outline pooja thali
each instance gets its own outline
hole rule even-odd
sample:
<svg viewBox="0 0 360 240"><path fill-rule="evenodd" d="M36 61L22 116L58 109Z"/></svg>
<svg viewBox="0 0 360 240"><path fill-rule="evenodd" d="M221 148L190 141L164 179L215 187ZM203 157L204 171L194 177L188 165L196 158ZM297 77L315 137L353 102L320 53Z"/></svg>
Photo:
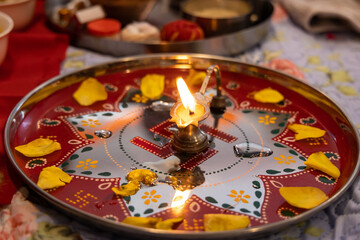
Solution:
<svg viewBox="0 0 360 240"><path fill-rule="evenodd" d="M177 42L161 41L151 42L145 41L139 42L116 40L109 38L103 38L95 37L89 34L84 27L75 30L61 25L56 19L56 10L61 6L65 6L71 0L49 0L45 2L45 9L48 21L53 28L59 31L67 33L71 36L72 44L80 47L115 56L125 56L152 53L198 53L228 56L238 54L254 46L264 40L270 29L270 21L274 10L271 2L264 0L255 0L249 1L253 7L252 15L254 16L253 21L249 22L246 26L234 32L223 34L194 41L181 41ZM154 3L143 20L161 29L166 23L183 18L179 9L172 9L169 2L165 0L149 1ZM132 14L125 10L121 12L113 13L109 17L118 18L122 16ZM127 21L142 21L137 19L127 19ZM181 0L174 0L175 4ZM112 11L116 11L114 4ZM111 1L105 1L103 2L111 3ZM138 3L143 3L147 1L141 1ZM98 0L94 2L102 2ZM107 10L111 9L111 5Z"/></svg>
<svg viewBox="0 0 360 240"><path fill-rule="evenodd" d="M109 229L125 236L162 239L187 239L246 238L277 231L306 219L333 203L349 188L359 171L359 136L354 126L340 107L325 95L308 85L288 75L262 67L243 63L227 58L198 54L179 55L175 54L155 54L121 59L51 79L34 89L19 102L10 115L5 128L5 145L10 161L27 184L51 204L74 217L101 228ZM221 113L211 113L209 117L199 123L199 128L208 135L211 143L208 149L181 160L179 168L170 170L158 165L175 155L171 145L176 126L170 120L169 108L157 109L153 107L155 100L173 104L178 98L175 79L180 76L186 79L192 70L205 71L211 65L218 65L221 71L222 91L226 98L226 111ZM279 194L279 188L285 186L293 187L310 186L321 189L329 199L313 209L306 210L289 205ZM204 232L203 215L209 213L217 213L249 216L250 224L248 228L228 231ZM158 174L157 182L152 186L144 186L134 195L127 197L117 196L111 189L126 183L126 174L135 169L148 169ZM104 85L108 95L107 99L88 106L81 106L72 97L81 82L90 77L95 78ZM61 149L43 157L26 157L16 151L15 147L29 142L37 138L50 138L61 144ZM185 219L172 230L162 230L132 226L121 222L129 216L172 218L181 216ZM64 186L49 190L41 190L36 184L42 169L51 166L59 167L72 177L72 181ZM322 172L305 166L304 161L314 152L322 151L341 172L340 178L335 179ZM140 81L146 74L156 74L165 76L165 87L160 99L152 100L143 95L140 89ZM294 133L287 128L291 122L317 127L326 131L324 137L295 141ZM282 93L286 99L278 103L262 103L252 99L252 93L269 87ZM205 94L209 99L216 94L216 81L212 78ZM237 155L235 149L245 145L246 151L260 154ZM180 184L176 186L167 183L168 177L176 177ZM190 90L195 93L200 88L195 84Z"/></svg>

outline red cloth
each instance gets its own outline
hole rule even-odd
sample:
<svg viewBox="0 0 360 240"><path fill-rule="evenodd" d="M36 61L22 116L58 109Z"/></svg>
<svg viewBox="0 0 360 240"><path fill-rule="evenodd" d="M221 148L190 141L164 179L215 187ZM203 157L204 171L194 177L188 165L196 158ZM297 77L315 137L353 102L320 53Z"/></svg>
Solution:
<svg viewBox="0 0 360 240"><path fill-rule="evenodd" d="M64 60L67 47L68 47L68 36L63 34L59 34L52 31L46 26L46 17L44 11L44 0L37 0L36 5L34 18L30 26L22 32L15 32L10 34L8 54L4 62L0 67L0 129L1 133L0 140L0 204L7 204L11 199L13 194L16 190L15 186L19 177L14 174L10 166L4 147L3 133L6 121L11 111L20 100L24 96L38 85L43 82L59 74L60 67L60 63Z"/></svg>

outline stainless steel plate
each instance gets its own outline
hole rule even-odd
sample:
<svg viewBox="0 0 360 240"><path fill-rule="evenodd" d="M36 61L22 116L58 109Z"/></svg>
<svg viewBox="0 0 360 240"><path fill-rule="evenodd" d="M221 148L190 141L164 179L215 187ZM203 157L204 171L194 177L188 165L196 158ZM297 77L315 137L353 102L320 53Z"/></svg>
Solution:
<svg viewBox="0 0 360 240"><path fill-rule="evenodd" d="M359 137L356 129L342 110L325 95L306 84L282 73L258 66L238 62L231 59L201 54L195 55L156 54L122 59L51 79L33 90L19 102L10 115L5 128L5 147L11 162L25 182L51 204L86 223L127 236L144 239L242 239L275 232L304 220L333 203L348 189L358 174L360 165L359 154ZM172 155L172 151L168 144L171 137L171 125L168 121L170 112L150 112L150 102L141 97L138 82L139 78L150 73L164 74L167 80L163 100L170 101L176 99L173 81L177 76L187 77L190 69L204 70L212 64L220 65L223 81L223 90L228 98L228 106L224 116L211 115L199 126L211 135L213 143L208 150L193 158L184 160L181 164L184 181L190 180L190 194L182 206L171 206L180 198L175 196L179 191L164 183L141 190L130 198L117 197L110 188L124 183L126 174L133 167L141 168L150 166L148 162L154 162ZM308 210L292 207L283 200L278 191L279 186L305 186L316 186L328 195L329 199L315 208ZM251 223L250 228L221 232L202 232L202 218L205 213L225 213L249 216ZM71 96L86 77L95 77L106 86L109 96L107 100L85 107L78 105ZM127 216L160 216L165 219L184 214L185 220L176 230L168 231L130 226L120 222ZM40 158L28 158L15 151L14 147L28 142L40 136L54 138L62 145L61 150ZM46 166L58 166L71 175L74 179L64 187L49 191L42 190L36 184L40 171ZM321 150L326 153L333 163L340 167L341 175L337 181L319 171L305 168L303 162L312 152ZM306 141L294 141L293 133L286 128L290 120L319 127L328 132L323 138ZM250 96L251 92L270 86L285 95L285 100L278 104L265 104L256 102ZM254 143L271 149L274 154L247 156L232 152L236 145L241 150L242 142L251 147ZM206 93L212 95L213 82ZM154 195L155 202L149 198ZM157 172L161 176L165 173Z"/></svg>
<svg viewBox="0 0 360 240"><path fill-rule="evenodd" d="M84 31L77 32L72 32L63 28L53 20L53 9L58 6L64 5L70 0L46 0L46 12L48 19L52 26L61 31L68 32L72 37L72 42L77 46L91 49L105 54L109 54L115 56L123 56L136 55L150 53L202 53L227 56L238 54L261 42L268 34L270 26L270 21L273 11L273 7L270 1L262 0L254 0L250 2L254 5L253 15L257 17L249 26L237 32L226 34L197 41L176 42L172 43L168 42L150 43L143 42L143 43L130 42L93 37ZM173 20L181 18L179 12L169 9L168 1L159 0L156 4L145 20L160 28L165 24Z"/></svg>

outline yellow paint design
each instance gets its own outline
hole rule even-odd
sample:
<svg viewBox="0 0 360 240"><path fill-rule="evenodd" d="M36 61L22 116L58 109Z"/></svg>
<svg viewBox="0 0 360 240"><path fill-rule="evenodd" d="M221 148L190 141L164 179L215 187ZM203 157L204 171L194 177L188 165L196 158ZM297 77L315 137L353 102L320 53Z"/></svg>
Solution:
<svg viewBox="0 0 360 240"><path fill-rule="evenodd" d="M307 61L309 65L310 64L317 65L321 64L321 59L317 56L309 56Z"/></svg>
<svg viewBox="0 0 360 240"><path fill-rule="evenodd" d="M289 165L291 163L296 163L296 161L292 159L294 158L291 156L287 156L287 157L283 155L280 155L280 157L275 157L273 158L279 162L276 163L281 164L285 164Z"/></svg>
<svg viewBox="0 0 360 240"><path fill-rule="evenodd" d="M47 155L57 150L61 150L61 144L57 142L50 139L38 138L24 145L22 145L15 147L15 150L19 151L19 152L28 157L38 157L42 156Z"/></svg>
<svg viewBox="0 0 360 240"><path fill-rule="evenodd" d="M250 220L248 216L239 215L221 214L204 214L204 230L207 231L223 231L239 229L246 228L250 224Z"/></svg>
<svg viewBox="0 0 360 240"><path fill-rule="evenodd" d="M98 167L96 165L98 162L98 160L85 159L87 160L85 161L79 161L78 164L80 164L75 167L78 168L83 168L83 170L86 170L90 168L88 167L94 168Z"/></svg>
<svg viewBox="0 0 360 240"><path fill-rule="evenodd" d="M70 183L72 179L67 173L63 172L60 168L53 166L49 167L47 167L43 169L40 173L39 178L37 184L41 189L50 189L65 186L66 183Z"/></svg>
<svg viewBox="0 0 360 240"><path fill-rule="evenodd" d="M244 195L245 192L242 190L240 190L238 194L236 190L231 190L230 192L232 193L227 196L234 198L235 203L236 202L240 202L240 201L244 203L248 203L248 200L245 199L250 199L250 196L248 195Z"/></svg>
<svg viewBox="0 0 360 240"><path fill-rule="evenodd" d="M144 103L145 103L150 99L145 96L143 96L139 94L135 94L133 98L132 99L133 101L139 103L139 102Z"/></svg>
<svg viewBox="0 0 360 240"><path fill-rule="evenodd" d="M74 194L75 199L66 198L65 200L69 202L74 205L76 205L80 208L87 206L90 202L89 197L95 200L99 199L97 197L89 193L84 194L84 190L81 190Z"/></svg>
<svg viewBox="0 0 360 240"><path fill-rule="evenodd" d="M82 126L90 126L92 128L96 127L94 126L96 125L100 125L102 124L98 122L98 120L89 119L87 120L82 120L81 123L82 121Z"/></svg>
<svg viewBox="0 0 360 240"><path fill-rule="evenodd" d="M317 206L328 199L328 197L324 192L317 188L313 187L280 187L279 191L282 197L291 205L300 208L309 209L313 208Z"/></svg>
<svg viewBox="0 0 360 240"><path fill-rule="evenodd" d="M257 122L262 123L266 124L264 125L275 124L277 117L271 117L271 119L269 115L265 115L265 117L259 117L259 121Z"/></svg>
<svg viewBox="0 0 360 240"><path fill-rule="evenodd" d="M156 194L156 190L153 190L149 192L144 192L144 196L143 194L142 199L147 199L144 202L145 205L149 205L152 202L156 203L157 202L159 201L157 200L161 198L161 195L154 195Z"/></svg>

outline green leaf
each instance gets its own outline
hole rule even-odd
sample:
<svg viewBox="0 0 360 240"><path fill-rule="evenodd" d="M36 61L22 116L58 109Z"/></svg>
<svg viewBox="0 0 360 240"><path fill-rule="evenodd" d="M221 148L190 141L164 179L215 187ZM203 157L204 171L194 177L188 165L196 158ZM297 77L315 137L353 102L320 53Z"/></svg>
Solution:
<svg viewBox="0 0 360 240"><path fill-rule="evenodd" d="M284 127L285 126L285 122L282 122L277 125L280 127Z"/></svg>
<svg viewBox="0 0 360 240"><path fill-rule="evenodd" d="M330 159L330 158L334 158L336 161L338 158L338 156L336 154L332 153L325 153L326 157Z"/></svg>
<svg viewBox="0 0 360 240"><path fill-rule="evenodd" d="M333 178L328 178L324 176L320 176L322 177L319 177L319 181L321 181L323 183L327 184L331 184L335 182L336 180Z"/></svg>
<svg viewBox="0 0 360 240"><path fill-rule="evenodd" d="M295 169L287 168L283 170L284 172L289 173L295 171Z"/></svg>
<svg viewBox="0 0 360 240"><path fill-rule="evenodd" d="M93 173L90 171L83 171L85 172L81 172L81 174L87 175L91 175Z"/></svg>
<svg viewBox="0 0 360 240"><path fill-rule="evenodd" d="M266 173L271 174L277 174L281 172L279 171L270 169L266 171Z"/></svg>
<svg viewBox="0 0 360 240"><path fill-rule="evenodd" d="M61 168L63 168L67 166L68 165L70 164L67 162L63 162L65 163L61 164ZM30 164L29 165L30 167Z"/></svg>
<svg viewBox="0 0 360 240"><path fill-rule="evenodd" d="M42 164L45 162L42 160L36 159L38 160L34 160L30 162L29 161L29 165L28 163L29 167L34 167L32 166Z"/></svg>
<svg viewBox="0 0 360 240"><path fill-rule="evenodd" d="M134 214L134 216L138 217L142 216L138 213Z"/></svg>
<svg viewBox="0 0 360 240"><path fill-rule="evenodd" d="M75 125L79 124L77 122L73 121L72 120L71 124Z"/></svg>
<svg viewBox="0 0 360 240"><path fill-rule="evenodd" d="M249 113L253 112L253 110L242 110L242 112L246 114Z"/></svg>
<svg viewBox="0 0 360 240"><path fill-rule="evenodd" d="M167 203L162 203L157 207L159 208L163 208L168 207L169 204Z"/></svg>
<svg viewBox="0 0 360 240"><path fill-rule="evenodd" d="M258 188L257 189L261 187L260 182L256 181L253 181L252 183L254 188Z"/></svg>
<svg viewBox="0 0 360 240"><path fill-rule="evenodd" d="M77 172L74 170L67 170L63 172L70 173L71 174Z"/></svg>
<svg viewBox="0 0 360 240"><path fill-rule="evenodd" d="M93 150L93 148L91 147L86 147L82 149L81 152L85 152Z"/></svg>
<svg viewBox="0 0 360 240"><path fill-rule="evenodd" d="M144 214L149 214L153 212L154 212L154 210L150 208L148 210L147 208L144 212Z"/></svg>
<svg viewBox="0 0 360 240"><path fill-rule="evenodd" d="M244 208L241 208L240 211L246 213L250 213L250 211Z"/></svg>
<svg viewBox="0 0 360 240"><path fill-rule="evenodd" d="M135 209L134 206L128 206L129 211L134 212Z"/></svg>
<svg viewBox="0 0 360 240"><path fill-rule="evenodd" d="M84 128L78 127L77 128L79 132L83 132L84 130Z"/></svg>
<svg viewBox="0 0 360 240"><path fill-rule="evenodd" d="M103 173L99 173L98 175L103 176L109 176L112 174L109 172L101 172Z"/></svg>
<svg viewBox="0 0 360 240"><path fill-rule="evenodd" d="M255 191L255 194L257 198L261 198L262 196L262 192L260 191Z"/></svg>
<svg viewBox="0 0 360 240"><path fill-rule="evenodd" d="M258 111L259 114L264 114L268 112L264 111L260 111L262 110Z"/></svg>
<svg viewBox="0 0 360 240"><path fill-rule="evenodd" d="M306 166L299 166L298 168L299 170L303 170L306 169Z"/></svg>
<svg viewBox="0 0 360 240"><path fill-rule="evenodd" d="M289 153L294 155L298 156L298 153L297 152L293 150L289 150Z"/></svg>
<svg viewBox="0 0 360 240"><path fill-rule="evenodd" d="M282 216L290 217L294 217L295 215L295 213L289 210L282 210L281 213Z"/></svg>
<svg viewBox="0 0 360 240"><path fill-rule="evenodd" d="M219 203L212 197L209 196L204 199L211 203Z"/></svg>
<svg viewBox="0 0 360 240"><path fill-rule="evenodd" d="M101 115L105 116L113 116L115 114L111 113L105 113Z"/></svg>
<svg viewBox="0 0 360 240"><path fill-rule="evenodd" d="M281 131L279 129L275 129L270 132L273 134L277 134Z"/></svg>
<svg viewBox="0 0 360 240"><path fill-rule="evenodd" d="M300 156L299 159L303 161L304 161L308 160L302 156Z"/></svg>
<svg viewBox="0 0 360 240"><path fill-rule="evenodd" d="M93 139L94 137L93 136L89 134L85 134L85 137L88 139Z"/></svg>
<svg viewBox="0 0 360 240"><path fill-rule="evenodd" d="M256 216L261 217L261 213L259 211L255 211L253 212Z"/></svg>
<svg viewBox="0 0 360 240"><path fill-rule="evenodd" d="M226 209L234 209L234 207L229 204L225 203L221 205L223 206L222 207Z"/></svg>
<svg viewBox="0 0 360 240"><path fill-rule="evenodd" d="M74 160L78 158L80 156L76 154L74 154L68 159L73 160Z"/></svg>
<svg viewBox="0 0 360 240"><path fill-rule="evenodd" d="M252 204L258 209L260 206L260 202L256 201Z"/></svg>
<svg viewBox="0 0 360 240"><path fill-rule="evenodd" d="M131 196L125 196L127 197L123 197L123 200L127 202L128 204L131 200Z"/></svg>
<svg viewBox="0 0 360 240"><path fill-rule="evenodd" d="M286 148L287 147L283 145L278 143L274 143L274 146L282 148Z"/></svg>

